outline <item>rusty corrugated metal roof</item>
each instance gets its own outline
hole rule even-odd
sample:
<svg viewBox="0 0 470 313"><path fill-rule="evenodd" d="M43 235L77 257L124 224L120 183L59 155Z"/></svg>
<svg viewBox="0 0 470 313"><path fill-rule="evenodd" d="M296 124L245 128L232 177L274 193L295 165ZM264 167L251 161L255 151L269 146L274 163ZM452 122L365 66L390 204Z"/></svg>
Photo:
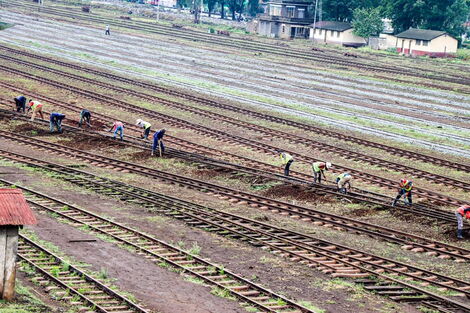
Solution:
<svg viewBox="0 0 470 313"><path fill-rule="evenodd" d="M21 190L17 189L0 189L0 225L32 225L38 223L33 212L29 206Z"/></svg>

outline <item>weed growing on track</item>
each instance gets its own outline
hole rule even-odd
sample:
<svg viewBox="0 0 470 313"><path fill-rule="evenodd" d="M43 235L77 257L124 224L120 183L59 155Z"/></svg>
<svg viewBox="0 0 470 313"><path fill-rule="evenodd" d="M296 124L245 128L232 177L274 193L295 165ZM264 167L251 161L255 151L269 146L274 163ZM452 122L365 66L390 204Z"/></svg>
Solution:
<svg viewBox="0 0 470 313"><path fill-rule="evenodd" d="M232 295L230 291L228 289L224 289L217 287L213 287L210 292L212 294L219 297L231 300L236 300L236 297Z"/></svg>
<svg viewBox="0 0 470 313"><path fill-rule="evenodd" d="M183 279L186 281L199 285L205 285L205 281L197 277L192 276L188 275L185 275Z"/></svg>

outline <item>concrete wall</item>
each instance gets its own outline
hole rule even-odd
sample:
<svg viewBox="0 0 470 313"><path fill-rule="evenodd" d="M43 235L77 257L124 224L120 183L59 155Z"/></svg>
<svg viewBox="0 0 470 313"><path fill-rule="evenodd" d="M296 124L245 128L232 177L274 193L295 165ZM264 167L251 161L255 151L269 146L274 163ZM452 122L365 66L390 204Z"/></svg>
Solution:
<svg viewBox="0 0 470 313"><path fill-rule="evenodd" d="M458 44L457 40L450 36L446 34L438 37L430 41L424 42L413 39L397 38L396 45L397 51L401 53L415 55L424 55L439 56L443 56L447 54L452 54L456 53Z"/></svg>
<svg viewBox="0 0 470 313"><path fill-rule="evenodd" d="M353 29L349 29L342 32L329 30L321 29L316 28L314 33L312 27L310 30L310 38L313 38L317 42L322 43L344 45L362 45L366 44L366 40L364 38L357 36L353 34Z"/></svg>

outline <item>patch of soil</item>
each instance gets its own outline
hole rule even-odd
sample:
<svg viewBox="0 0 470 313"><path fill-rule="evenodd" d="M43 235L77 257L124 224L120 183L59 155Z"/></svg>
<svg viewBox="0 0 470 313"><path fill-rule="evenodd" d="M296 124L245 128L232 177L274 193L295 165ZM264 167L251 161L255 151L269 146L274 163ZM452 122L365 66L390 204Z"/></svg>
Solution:
<svg viewBox="0 0 470 313"><path fill-rule="evenodd" d="M121 143L101 138L90 137L86 135L74 134L72 140L69 140L70 137L66 139L61 139L56 142L61 145L62 145L81 150L93 150L97 148L108 148L114 146L119 146Z"/></svg>
<svg viewBox="0 0 470 313"><path fill-rule="evenodd" d="M129 158L130 158L131 161L140 161L151 158L151 152L147 150L143 151L141 151L130 154Z"/></svg>
<svg viewBox="0 0 470 313"><path fill-rule="evenodd" d="M201 168L193 171L192 170L192 174L196 176L199 179L211 179L215 177L222 176L227 176L232 172L221 168Z"/></svg>
<svg viewBox="0 0 470 313"><path fill-rule="evenodd" d="M263 194L266 197L275 198L273 199L279 198L290 197L302 201L312 201L317 202L319 201L324 203L327 202L331 203L332 202L336 202L336 199L333 198L326 194L319 194L314 191L306 189L304 186L292 185L282 184L284 185L277 185L266 190Z"/></svg>
<svg viewBox="0 0 470 313"><path fill-rule="evenodd" d="M51 134L49 130L44 127L39 127L35 124L29 123L24 123L17 125L13 128L12 132L21 134L25 135L44 136L50 136Z"/></svg>
<svg viewBox="0 0 470 313"><path fill-rule="evenodd" d="M372 216L377 214L377 211L371 208L361 208L359 209L355 209L348 211L348 215L349 215L352 217L361 217Z"/></svg>

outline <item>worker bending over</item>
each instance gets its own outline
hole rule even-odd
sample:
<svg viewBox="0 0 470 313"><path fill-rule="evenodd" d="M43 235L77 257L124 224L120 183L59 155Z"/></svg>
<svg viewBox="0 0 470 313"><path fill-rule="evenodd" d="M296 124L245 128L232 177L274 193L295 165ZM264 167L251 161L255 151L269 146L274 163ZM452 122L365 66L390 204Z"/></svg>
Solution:
<svg viewBox="0 0 470 313"><path fill-rule="evenodd" d="M325 177L324 171L329 169L333 165L329 162L314 162L312 165L313 172L314 176L314 183L321 183L321 182L322 175L325 180L326 180L326 175Z"/></svg>
<svg viewBox="0 0 470 313"><path fill-rule="evenodd" d="M50 132L52 133L54 132L54 128L57 128L57 131L60 133L64 132L63 131L61 127L62 120L65 118L65 115L60 113L54 112L53 111L50 115Z"/></svg>
<svg viewBox="0 0 470 313"><path fill-rule="evenodd" d="M81 129L83 122L84 120L89 128L91 127L91 114L88 110L84 109L83 109L80 114L80 119L79 124L78 124Z"/></svg>
<svg viewBox="0 0 470 313"><path fill-rule="evenodd" d="M465 219L470 219L470 205L463 205L457 209L455 213L457 220L458 227L457 232L457 238L459 239L463 239L463 219L465 216Z"/></svg>
<svg viewBox="0 0 470 313"><path fill-rule="evenodd" d="M115 121L113 125L109 131L113 131L114 132L113 137L113 139L116 139L117 132L120 136L120 140L123 141L123 137L124 127L123 123L119 121Z"/></svg>
<svg viewBox="0 0 470 313"><path fill-rule="evenodd" d="M32 121L34 121L36 114L39 114L41 117L41 119L44 119L43 113L42 112L43 104L38 101L32 101L30 98L29 103L29 105L28 112L32 110L31 122Z"/></svg>
<svg viewBox="0 0 470 313"><path fill-rule="evenodd" d="M346 193L350 191L351 187L351 183L353 178L349 173L343 173L339 175L338 175L336 179L336 180L338 187L339 192L346 194Z"/></svg>
<svg viewBox="0 0 470 313"><path fill-rule="evenodd" d="M151 124L147 122L140 119L137 119L136 122L136 126L142 127L144 130L141 136L141 138L149 140L148 139L148 137L150 133L151 128Z"/></svg>
<svg viewBox="0 0 470 313"><path fill-rule="evenodd" d="M294 160L292 156L289 153L285 152L281 152L279 155L282 161L282 163L284 166L284 174L285 176L289 176L290 167Z"/></svg>
<svg viewBox="0 0 470 313"><path fill-rule="evenodd" d="M155 152L158 146L160 158L164 152L165 148L165 147L162 139L166 131L166 129L162 129L160 130L154 134L153 139L152 151L151 155L154 156Z"/></svg>
<svg viewBox="0 0 470 313"><path fill-rule="evenodd" d="M407 198L409 206L410 205L412 204L412 191L413 185L412 181L407 180L405 179L401 179L400 182L400 189L398 194L394 200L392 204L392 206L395 206L397 202L401 197L403 195Z"/></svg>
<svg viewBox="0 0 470 313"><path fill-rule="evenodd" d="M23 96L19 96L15 98L14 97L16 112L21 112L21 110L24 114L26 109L26 105L27 99Z"/></svg>

